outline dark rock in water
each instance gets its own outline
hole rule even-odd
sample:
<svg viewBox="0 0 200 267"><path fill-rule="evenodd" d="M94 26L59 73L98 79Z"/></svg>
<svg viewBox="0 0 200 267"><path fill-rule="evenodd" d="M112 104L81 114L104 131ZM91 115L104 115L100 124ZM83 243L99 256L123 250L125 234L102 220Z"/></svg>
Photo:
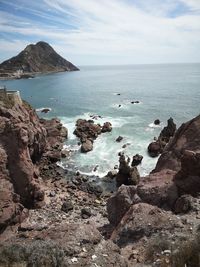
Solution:
<svg viewBox="0 0 200 267"><path fill-rule="evenodd" d="M122 148L125 148L131 144L129 143L127 143L123 145Z"/></svg>
<svg viewBox="0 0 200 267"><path fill-rule="evenodd" d="M127 161L124 154L121 154L119 160L119 169L118 173L116 177L116 182L118 187L122 185L122 184L129 185L134 185L138 184L140 177L139 173L136 166L132 167L128 164L130 164L130 159L128 156Z"/></svg>
<svg viewBox="0 0 200 267"><path fill-rule="evenodd" d="M34 45L30 43L23 51L16 56L8 60L7 60L0 64L0 73L2 77L4 76L7 78L29 78L31 74L38 73L60 72L61 71L74 71L79 69L70 62L66 60L56 53L54 49L47 43L41 41Z"/></svg>
<svg viewBox="0 0 200 267"><path fill-rule="evenodd" d="M81 148L81 152L86 153L92 150L93 148L93 144L88 138L86 141L82 143Z"/></svg>
<svg viewBox="0 0 200 267"><path fill-rule="evenodd" d="M64 202L63 203L61 209L63 211L67 213L72 210L73 210L73 205L71 201L69 200Z"/></svg>
<svg viewBox="0 0 200 267"><path fill-rule="evenodd" d="M111 132L112 130L112 124L109 122L105 122L103 125L101 132L103 133L107 132Z"/></svg>
<svg viewBox="0 0 200 267"><path fill-rule="evenodd" d="M132 166L136 166L140 164L141 164L143 157L142 155L137 154L133 156L131 166L134 167Z"/></svg>
<svg viewBox="0 0 200 267"><path fill-rule="evenodd" d="M116 142L120 142L124 139L123 138L122 136L118 136L116 140Z"/></svg>
<svg viewBox="0 0 200 267"><path fill-rule="evenodd" d="M120 104L118 105L119 109L122 105Z"/></svg>
<svg viewBox="0 0 200 267"><path fill-rule="evenodd" d="M118 96L122 94L118 93L117 93Z"/></svg>
<svg viewBox="0 0 200 267"><path fill-rule="evenodd" d="M156 141L157 142L153 142L149 144L148 148L148 152L151 157L156 157L161 153L162 153L163 150L160 144L160 142Z"/></svg>
<svg viewBox="0 0 200 267"><path fill-rule="evenodd" d="M176 131L176 124L174 123L172 118L171 118L166 122L168 123L166 127L164 127L160 134L158 139L159 139L167 143L168 143L171 137L173 137Z"/></svg>
<svg viewBox="0 0 200 267"><path fill-rule="evenodd" d="M83 219L89 219L87 218L91 217L92 214L90 209L88 208L83 208L81 211L81 215Z"/></svg>
<svg viewBox="0 0 200 267"><path fill-rule="evenodd" d="M47 113L52 109L46 108L45 108L40 111L43 113Z"/></svg>
<svg viewBox="0 0 200 267"><path fill-rule="evenodd" d="M96 165L93 170L95 172L96 172L99 166L100 165Z"/></svg>
<svg viewBox="0 0 200 267"><path fill-rule="evenodd" d="M148 152L151 157L156 157L161 153L162 153L166 145L174 135L176 131L176 124L174 124L173 120L171 117L168 121L168 125L162 129L162 130L158 138L155 142L150 143L148 147ZM154 124L156 122L155 120Z"/></svg>
<svg viewBox="0 0 200 267"><path fill-rule="evenodd" d="M157 118L154 122L155 125L160 125L160 120L158 119Z"/></svg>

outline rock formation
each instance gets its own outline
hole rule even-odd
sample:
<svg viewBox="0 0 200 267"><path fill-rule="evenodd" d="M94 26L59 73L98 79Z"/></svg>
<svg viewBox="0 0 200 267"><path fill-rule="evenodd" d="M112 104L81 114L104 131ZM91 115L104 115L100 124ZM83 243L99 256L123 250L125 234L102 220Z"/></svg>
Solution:
<svg viewBox="0 0 200 267"><path fill-rule="evenodd" d="M156 266L182 267L186 264L191 267L196 266L200 266L199 256L200 242L199 226L200 220L200 151L199 147L200 141L200 116L199 116L184 124L179 128L174 136L169 142L159 160L154 172L146 177L142 177L137 186L121 186L118 190L107 202L108 219L113 227L111 238L121 249L121 254L125 257L129 259L130 266L135 266L135 262L148 263L152 263ZM165 129L162 133L167 137L173 133ZM178 218L175 214L179 214Z"/></svg>
<svg viewBox="0 0 200 267"><path fill-rule="evenodd" d="M170 138L174 136L176 129L176 124L174 124L173 120L171 117L168 121L168 122L167 126L163 128L157 140L149 144L148 148L148 152L151 157L156 157L163 152L166 145L169 142Z"/></svg>
<svg viewBox="0 0 200 267"><path fill-rule="evenodd" d="M81 146L81 151L82 153L86 153L92 150L93 148L93 143L96 138L102 133L111 132L112 130L112 126L110 122L105 122L103 126L102 126L99 124L95 124L93 120L90 120L78 119L76 123L76 129L74 130L74 134L78 137L80 138Z"/></svg>
<svg viewBox="0 0 200 267"><path fill-rule="evenodd" d="M10 101L14 99L7 98L1 99L0 114L0 151L1 155L0 186L1 209L0 226L0 232L8 225L20 221L24 208L32 208L41 206L43 204L44 196L44 192L41 188L40 183L40 173L38 165L44 155L50 159L54 158L54 155L57 154L56 160L60 159L61 155L62 142L66 136L66 132L58 120L45 121L39 119L35 111L24 101L20 102Z"/></svg>
<svg viewBox="0 0 200 267"><path fill-rule="evenodd" d="M66 60L56 53L54 49L46 42L41 41L35 44L29 45L21 52L16 56L9 59L0 64L0 78L26 78L33 77L33 74L42 73L58 72L65 71L75 71L79 69L70 62Z"/></svg>

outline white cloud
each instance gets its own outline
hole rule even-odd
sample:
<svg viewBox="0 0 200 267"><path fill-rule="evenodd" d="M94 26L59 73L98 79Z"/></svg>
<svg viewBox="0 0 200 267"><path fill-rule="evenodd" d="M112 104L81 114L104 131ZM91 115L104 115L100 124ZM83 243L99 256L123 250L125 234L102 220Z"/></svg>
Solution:
<svg viewBox="0 0 200 267"><path fill-rule="evenodd" d="M55 26L40 24L36 22L31 26L28 24L20 25L21 21L19 17L15 19L15 23L11 23L9 16L4 15L0 21L0 31L19 34L26 36L27 40L32 37L45 40L49 40L52 45L67 58L78 64L115 64L175 62L200 61L200 55L199 51L200 43L200 15L197 11L200 6L200 1L190 0L163 0L163 2L156 0L150 0L148 1L140 0L140 6L131 4L121 0L83 0L45 0L40 9L46 4L46 10L50 9L56 11L57 17L51 16L43 10L38 13L44 18L55 20ZM177 8L181 2L188 6L190 10L174 17L169 17L168 14ZM58 21L67 27L60 29L56 24ZM75 28L69 29L67 25L72 24ZM33 11L37 12L34 5ZM30 23L30 19L24 22ZM1 47L3 44L0 39Z"/></svg>

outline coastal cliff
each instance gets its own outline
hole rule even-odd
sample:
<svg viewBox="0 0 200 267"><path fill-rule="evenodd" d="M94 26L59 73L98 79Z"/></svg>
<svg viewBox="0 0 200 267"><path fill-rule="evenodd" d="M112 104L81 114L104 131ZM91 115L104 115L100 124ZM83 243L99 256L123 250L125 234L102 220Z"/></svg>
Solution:
<svg viewBox="0 0 200 267"><path fill-rule="evenodd" d="M33 108L19 97L14 97L15 92L2 91L0 95L0 216L0 266L62 266L71 266L133 267L152 266L169 267L200 266L199 258L200 240L199 226L200 222L200 154L199 150L200 136L200 115L181 126L169 142L159 160L155 171L147 176L139 179L130 185L121 185L116 192L103 192L97 184L89 182L88 177L78 173L68 174L56 164L64 153L62 149L63 142L67 137L67 131L56 117L50 120L40 119ZM119 167L120 175L127 175L127 171L121 170L132 170L127 159L121 155ZM175 164L167 163L172 159Z"/></svg>
<svg viewBox="0 0 200 267"><path fill-rule="evenodd" d="M0 64L0 78L24 78L33 77L33 75L41 73L50 73L66 71L75 71L80 70L70 62L65 59L58 54L56 52L48 43L41 41L35 44L29 45L21 52L16 56L9 59Z"/></svg>

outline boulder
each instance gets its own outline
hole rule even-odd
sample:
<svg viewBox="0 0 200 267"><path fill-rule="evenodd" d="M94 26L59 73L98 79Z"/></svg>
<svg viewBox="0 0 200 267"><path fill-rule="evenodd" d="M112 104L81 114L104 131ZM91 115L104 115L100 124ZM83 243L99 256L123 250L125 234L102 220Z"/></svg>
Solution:
<svg viewBox="0 0 200 267"><path fill-rule="evenodd" d="M160 120L158 119L157 118L154 122L155 125L160 125Z"/></svg>
<svg viewBox="0 0 200 267"><path fill-rule="evenodd" d="M173 180L176 173L176 172L169 170L161 170L163 171L157 173L153 173L147 176L140 179L140 182L137 188L137 193L140 198L141 198L142 202L144 202L161 207L173 209L175 203L179 196L177 186L175 185Z"/></svg>
<svg viewBox="0 0 200 267"><path fill-rule="evenodd" d="M105 122L103 125L101 132L103 133L107 132L111 132L112 130L112 124L109 122Z"/></svg>
<svg viewBox="0 0 200 267"><path fill-rule="evenodd" d="M116 225L119 223L124 215L129 209L133 204L140 202L140 200L138 196L137 197L136 186L128 186L122 185L118 188L117 192L110 197L107 202L107 205L108 219L111 224Z"/></svg>
<svg viewBox="0 0 200 267"><path fill-rule="evenodd" d="M133 156L131 166L133 167L138 165L141 164L143 157L142 155L137 154Z"/></svg>
<svg viewBox="0 0 200 267"><path fill-rule="evenodd" d="M92 150L93 148L93 144L88 138L86 141L82 143L81 147L81 151L82 153L86 153Z"/></svg>
<svg viewBox="0 0 200 267"><path fill-rule="evenodd" d="M148 152L151 157L157 157L161 152L162 154L163 148L161 146L160 142L159 141L155 141L155 142L150 143L148 147Z"/></svg>

